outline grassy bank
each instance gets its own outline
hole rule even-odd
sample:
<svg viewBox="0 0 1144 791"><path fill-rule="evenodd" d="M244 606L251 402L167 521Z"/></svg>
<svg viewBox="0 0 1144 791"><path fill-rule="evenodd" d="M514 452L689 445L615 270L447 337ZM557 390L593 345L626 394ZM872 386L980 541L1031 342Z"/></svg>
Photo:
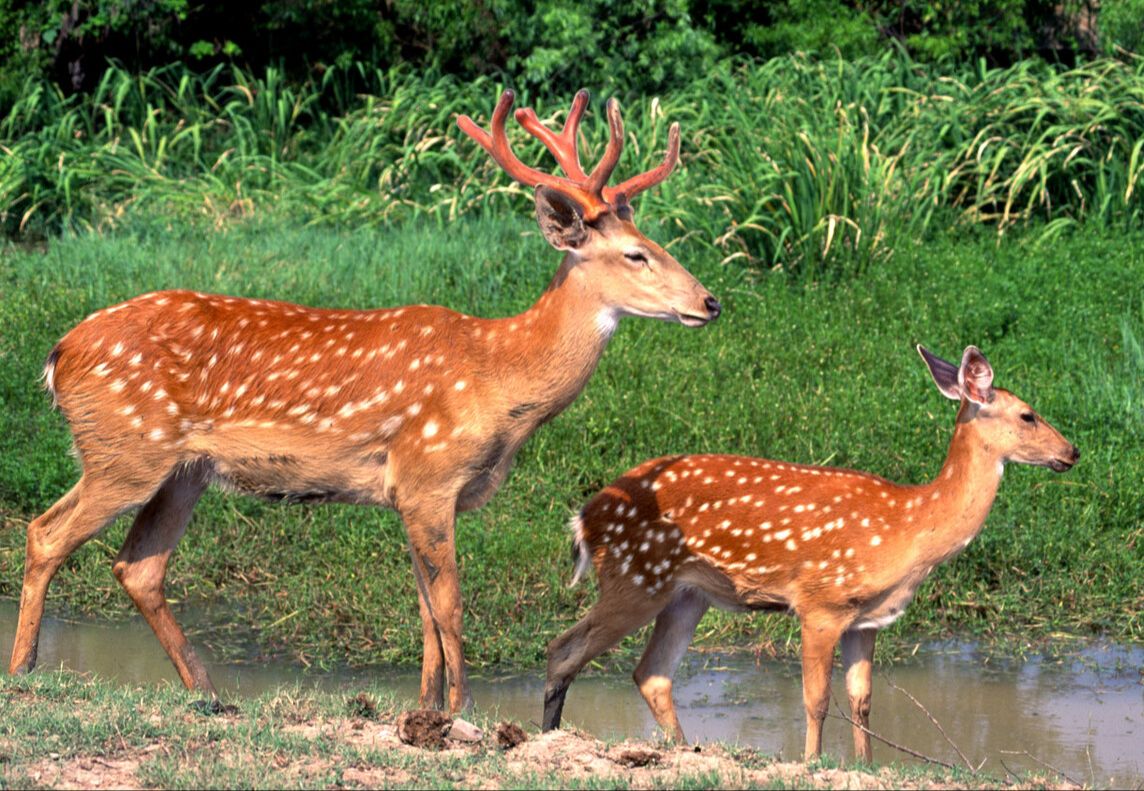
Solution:
<svg viewBox="0 0 1144 791"><path fill-rule="evenodd" d="M998 385L1017 391L1084 451L1081 463L1067 475L1012 466L984 533L960 557L937 571L890 633L899 641L951 634L1003 639L1019 646L1062 633L1140 640L1144 458L1144 410L1139 387L1144 371L1144 271L1138 255L1144 236L1089 232L1037 247L1034 236L1007 239L967 234L900 249L893 262L844 285L795 286L781 277L754 278L693 239L671 248L727 306L719 321L698 332L644 320L626 319L581 399L526 444L507 485L485 510L460 517L458 532L468 659L476 665L540 663L546 642L569 625L594 597L591 583L569 591L567 516L589 495L635 462L662 453L719 451L856 467L902 481L921 482L938 471L952 428L955 407L937 393L912 347L917 341L952 359L967 343L979 344L995 365ZM430 221L348 232L247 222L213 233L155 224L124 234L56 239L42 249L6 247L0 260L0 398L0 510L0 596L17 598L22 570L24 524L68 488L77 476L65 427L37 383L42 361L56 339L88 312L145 290L172 286L362 308L428 300L489 317L521 311L541 292L559 261L519 210L498 219L463 218L442 235ZM199 635L217 647L253 635L264 649L311 663L416 663L420 655L419 619L402 529L393 514L352 507L285 507L212 493L200 504L168 574L167 597L180 602L213 599L234 615ZM56 579L48 607L117 614L131 607L108 571L128 523L122 520L75 554ZM710 614L699 628L699 643L789 648L795 623L790 618ZM663 241L678 235L669 225L650 231Z"/></svg>
<svg viewBox="0 0 1144 791"><path fill-rule="evenodd" d="M565 730L542 737L526 724L527 740L506 750L494 738L497 720L473 717L486 735L477 743L448 742L441 751L402 745L393 725L400 710L392 699L374 688L327 694L285 689L272 696L244 700L240 710L214 716L197 711L189 694L171 689L125 689L73 675L44 673L21 679L5 679L0 687L0 785L7 788L54 787L264 788L716 788L964 788L1063 787L1060 779L1024 774L1006 780L982 773L902 766L842 769L831 759L808 766L786 763L743 747L705 745L700 749L642 742L607 743Z"/></svg>

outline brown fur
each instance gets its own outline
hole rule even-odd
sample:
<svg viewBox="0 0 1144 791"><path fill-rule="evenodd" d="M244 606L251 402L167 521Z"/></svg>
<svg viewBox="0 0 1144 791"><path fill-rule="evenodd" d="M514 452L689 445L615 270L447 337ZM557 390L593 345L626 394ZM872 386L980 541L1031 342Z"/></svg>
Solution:
<svg viewBox="0 0 1144 791"><path fill-rule="evenodd" d="M935 566L961 551L983 527L1007 460L1068 469L1078 458L1076 449L1011 393L991 387L992 371L982 357L967 355L968 385L983 403L963 399L945 464L935 480L922 486L898 485L868 473L727 455L674 456L651 460L631 469L590 500L574 522L578 551L590 554L600 585L600 599L584 619L550 644L544 728L558 727L565 690L583 665L653 618L657 623L635 678L659 724L676 739L684 739L671 696L671 678L702 615L710 605L735 610L786 609L802 623L804 696L807 714L806 758L819 755L834 647L841 641L854 720L868 726L871 660L876 632L900 616L918 587ZM855 753L866 761L872 756L867 732L854 728ZM955 376L947 389L957 390L956 367L950 366Z"/></svg>
<svg viewBox="0 0 1144 791"><path fill-rule="evenodd" d="M483 320L426 304L373 311L327 310L276 302L182 291L158 291L97 312L67 334L50 354L44 379L71 427L84 475L71 492L29 525L24 584L10 672L27 672L34 666L44 597L51 578L67 556L119 513L141 509L115 565L115 574L155 631L186 685L215 694L205 669L174 620L161 591L167 562L186 527L195 504L209 483L284 502L348 502L392 507L401 514L407 530L423 625L422 707L443 706L446 681L452 711L471 703L461 644L462 609L454 548L455 514L486 504L505 479L517 450L538 426L567 407L586 385L621 315L641 315L700 326L718 315L718 303L676 260L617 214L607 212L580 229L551 285L532 308L515 317ZM562 200L540 192L537 201Z"/></svg>

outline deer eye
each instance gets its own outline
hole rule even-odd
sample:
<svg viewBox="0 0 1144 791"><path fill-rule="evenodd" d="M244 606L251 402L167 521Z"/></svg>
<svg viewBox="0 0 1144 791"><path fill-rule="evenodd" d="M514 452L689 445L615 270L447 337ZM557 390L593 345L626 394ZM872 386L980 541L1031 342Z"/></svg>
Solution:
<svg viewBox="0 0 1144 791"><path fill-rule="evenodd" d="M1036 418L1034 414L1030 412L1025 412L1020 415L1021 420L1032 425L1036 425Z"/></svg>
<svg viewBox="0 0 1144 791"><path fill-rule="evenodd" d="M649 262L646 256L641 250L629 250L624 252L625 259L631 263L642 264L646 265Z"/></svg>

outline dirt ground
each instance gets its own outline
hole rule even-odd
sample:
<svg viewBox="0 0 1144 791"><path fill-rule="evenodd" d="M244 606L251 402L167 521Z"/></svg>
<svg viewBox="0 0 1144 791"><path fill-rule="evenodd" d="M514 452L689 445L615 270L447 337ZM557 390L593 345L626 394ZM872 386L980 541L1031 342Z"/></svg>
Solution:
<svg viewBox="0 0 1144 791"><path fill-rule="evenodd" d="M1034 778L1014 787L983 778L961 778L900 769L807 768L804 764L776 762L754 751L731 751L716 745L692 747L633 741L609 745L574 729L527 735L518 726L504 722L490 731L466 734L467 742L448 737L424 748L404 743L399 736L402 720L382 722L359 718L314 719L285 727L286 732L314 742L315 750L303 756L278 755L274 760L274 779L300 786L328 786L330 776L341 776L334 787L357 788L434 785L489 789L535 785L552 787L618 785L632 788L709 787L741 788L762 786L835 789L934 788L1018 787L1073 788L1055 781ZM141 748L126 748L109 757L81 757L65 759L54 753L21 769L36 786L55 788L143 788L139 768L156 757L177 753L177 747L160 740ZM378 757L338 767L318 743L332 743L360 749L358 754ZM226 739L219 742L219 760L227 760Z"/></svg>

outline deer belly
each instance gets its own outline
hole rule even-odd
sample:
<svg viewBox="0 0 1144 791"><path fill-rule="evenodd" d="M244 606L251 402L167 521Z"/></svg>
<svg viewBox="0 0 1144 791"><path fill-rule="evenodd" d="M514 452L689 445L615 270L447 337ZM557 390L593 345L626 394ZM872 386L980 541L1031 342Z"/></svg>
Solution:
<svg viewBox="0 0 1144 791"><path fill-rule="evenodd" d="M380 488L366 485L350 471L343 469L331 469L312 464L306 458L285 454L265 454L219 460L214 460L214 482L227 489L273 501L293 503L312 503L333 502L371 504L385 504L378 495Z"/></svg>
<svg viewBox="0 0 1144 791"><path fill-rule="evenodd" d="M850 628L855 629L883 629L891 624L901 617L905 609L913 598L917 588L917 584L897 588L884 595L872 606L863 609L859 617L855 620Z"/></svg>
<svg viewBox="0 0 1144 791"><path fill-rule="evenodd" d="M381 445L356 445L334 441L331 436L298 431L267 430L248 425L231 425L215 423L207 427L196 427L186 435L186 455L206 459L211 463L214 482L227 489L273 501L294 502L334 502L388 505L385 482L389 461L388 449Z"/></svg>

